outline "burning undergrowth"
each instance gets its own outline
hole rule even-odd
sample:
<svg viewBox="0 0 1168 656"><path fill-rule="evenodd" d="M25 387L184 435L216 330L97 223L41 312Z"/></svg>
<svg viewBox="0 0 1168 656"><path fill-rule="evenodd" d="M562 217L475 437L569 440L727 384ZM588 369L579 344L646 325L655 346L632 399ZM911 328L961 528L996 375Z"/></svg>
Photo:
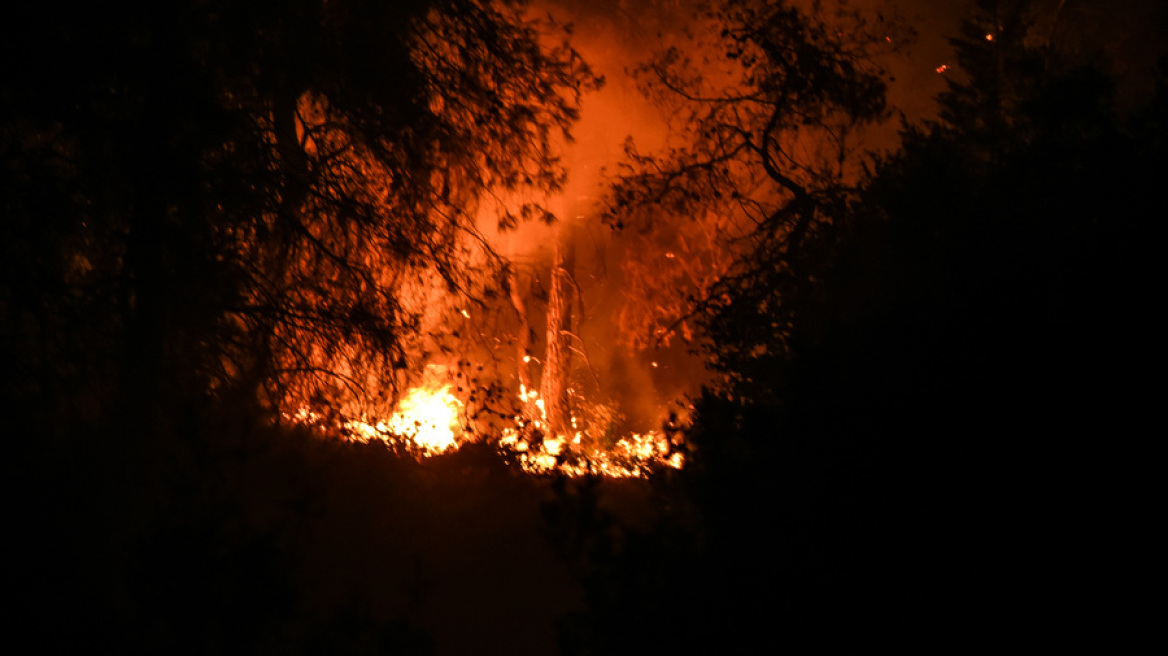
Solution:
<svg viewBox="0 0 1168 656"><path fill-rule="evenodd" d="M400 455L417 458L451 453L472 442L492 445L506 461L528 473L629 478L685 466L686 455L676 401L694 393L709 374L690 352L694 346L688 324L669 326L704 280L718 273L720 264L667 242L659 234L616 230L604 221L612 163L623 160L630 136L651 150L666 146L667 128L658 109L625 66L666 43L646 42L631 48L631 35L641 35L646 15L665 27L676 19L648 10L613 12L559 7L555 13L573 28L573 43L601 78L580 97L580 112L572 127L573 138L554 139L557 164L570 173L546 185L512 190L492 188L481 200L466 205L465 248L458 256L466 281L435 280L433 285L405 285L402 309L420 318L412 324L418 343L403 344L404 363L359 379L362 390L385 390L376 403L333 401L292 404L294 419L359 442L381 442ZM656 286L643 284L647 277L666 281Z"/></svg>
<svg viewBox="0 0 1168 656"><path fill-rule="evenodd" d="M550 430L544 402L537 392L521 386L516 396L508 401L500 396L498 388L471 393L465 400L457 395L467 389L444 378L461 378L461 374L450 374L447 367L429 366L425 382L405 392L391 415L383 418L366 415L350 418L327 415L304 407L289 418L296 423L306 424L349 441L367 443L381 442L401 456L419 459L450 453L475 442L491 444L505 461L528 473L619 478L647 477L657 471L682 468L687 460L679 421L673 413L660 430L637 432L631 429L627 417L613 404L590 404L574 390L568 390L571 398L570 430L564 433Z"/></svg>
<svg viewBox="0 0 1168 656"><path fill-rule="evenodd" d="M686 460L680 420L663 408L679 396L677 384L685 377L674 363L658 363L664 354L632 353L618 337L612 307L619 297L619 282L596 273L616 269L609 261L621 253L584 240L570 222L528 242L553 248L532 247L522 260L506 262L471 301L467 296L428 289L419 303L424 329L414 343L413 365L368 380L390 380L392 387L366 385L360 395L342 389L292 406L291 420L355 442L380 442L401 456L419 459L453 452L470 443L490 444L509 463L528 473L622 478L645 477L658 470L682 468Z"/></svg>

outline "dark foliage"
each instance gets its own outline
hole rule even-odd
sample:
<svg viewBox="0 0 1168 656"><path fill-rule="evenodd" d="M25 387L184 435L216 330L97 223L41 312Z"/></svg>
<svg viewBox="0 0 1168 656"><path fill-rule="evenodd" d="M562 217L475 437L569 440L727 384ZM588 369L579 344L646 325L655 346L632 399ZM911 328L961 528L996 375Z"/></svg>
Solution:
<svg viewBox="0 0 1168 656"><path fill-rule="evenodd" d="M29 6L4 24L3 165L2 305L6 324L0 337L15 374L5 381L5 396L53 406L59 416L110 412L118 397L138 405L153 395L245 394L272 407L341 389L361 402L382 389L365 389L370 377L401 367L421 310L401 290L427 274L462 292L481 285L462 258L478 198L483 192L556 187L564 177L549 146L576 116L579 92L596 82L570 49L546 50L515 5L458 0L432 3L343 2L185 3L146 13L135 7ZM374 381L392 386L392 375Z"/></svg>
<svg viewBox="0 0 1168 656"><path fill-rule="evenodd" d="M813 278L793 279L780 268L760 271L706 317L713 354L731 375L731 387L702 396L689 438L696 451L695 466L682 472L684 494L694 504L702 530L677 533L678 519L668 516L636 546L599 550L606 565L591 572L594 611L564 631L574 653L717 652L870 650L878 645L927 652L1015 646L1112 645L1135 609L1118 580L1141 571L1127 542L1138 539L1132 504L1147 483L1132 452L1155 404L1145 371L1160 359L1152 314L1159 279L1154 252L1161 221L1157 194L1166 173L1164 85L1151 105L1124 117L1115 111L1109 73L1027 41L1025 21L988 3L957 44L964 80L942 98L942 121L906 132L902 151L883 161L854 201L832 209L833 229L822 245ZM775 337L764 326L788 321L790 333ZM988 41L983 23L1008 27ZM760 296L782 303L760 306Z"/></svg>
<svg viewBox="0 0 1168 656"><path fill-rule="evenodd" d="M884 77L872 57L887 45L883 36L895 28L840 5L836 15L816 7L810 13L785 3L717 1L695 3L707 32L699 32L686 47L676 46L663 51L636 70L643 90L669 116L675 137L661 153L643 153L630 141L626 146L627 159L611 182L605 219L614 228L626 230L638 244L623 269L630 288L620 319L626 340L636 347L668 343L676 334L695 342L694 316L715 311L729 298L752 296L762 315L752 322L753 329L779 337L790 329L788 323L767 313L778 305L787 283L773 290L777 272L796 280L807 276L805 263L816 260L815 249L839 204L853 192L858 170L853 151L856 133L886 117ZM722 343L713 360L726 359L738 343Z"/></svg>
<svg viewBox="0 0 1168 656"><path fill-rule="evenodd" d="M6 526L18 549L5 587L21 608L15 619L42 652L135 651L154 653L426 653L434 645L410 622L370 607L361 585L350 599L321 609L299 581L308 514L324 493L309 482L323 455L306 445L286 462L273 461L279 440L299 441L272 428L286 401L387 393L419 321L401 289L427 274L464 293L481 283L460 252L484 190L553 189L564 179L550 146L576 117L579 93L597 82L570 48L548 48L517 2L195 1L157 4L44 2L13 8L0 25L0 386L9 482L21 492ZM277 522L253 516L253 498L287 488L291 497L274 502ZM272 476L271 490L231 483L241 468ZM387 386L367 389L371 376Z"/></svg>

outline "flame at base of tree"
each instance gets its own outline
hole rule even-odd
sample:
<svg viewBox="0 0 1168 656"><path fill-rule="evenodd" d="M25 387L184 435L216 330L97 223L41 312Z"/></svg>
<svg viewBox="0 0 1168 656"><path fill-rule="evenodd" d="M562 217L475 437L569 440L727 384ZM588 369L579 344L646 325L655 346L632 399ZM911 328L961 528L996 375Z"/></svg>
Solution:
<svg viewBox="0 0 1168 656"><path fill-rule="evenodd" d="M501 288L492 298L510 306L508 310L483 301L470 309L444 294L438 285L413 298L432 321L419 335L419 360L448 360L458 354L458 364L426 364L420 378L393 407L369 411L367 403L343 400L322 418L323 408L302 409L292 420L312 424L353 441L382 442L399 454L421 458L451 452L470 442L485 442L497 449L505 461L529 473L576 476L645 477L656 471L682 468L687 457L676 420L664 425L660 431L636 432L619 409L627 399L611 405L588 398L580 391L587 386L593 398L609 398L589 358L584 338L572 329L585 321L583 291L575 278L579 226L569 221L555 225L546 242L551 244L550 262L535 258L505 263L500 270ZM484 383L483 378L515 381L519 389L499 383ZM544 322L543 341L533 326L538 321ZM513 362L502 346L514 344ZM379 389L376 381L364 389Z"/></svg>
<svg viewBox="0 0 1168 656"><path fill-rule="evenodd" d="M655 470L666 468L680 469L686 461L677 435L668 436L660 432L634 433L607 439L611 426L595 419L586 421L573 414L570 418L570 433L550 432L544 403L535 391L521 388L520 397L524 407L537 407L540 418L518 415L514 417L515 425L504 429L498 440L499 449L528 473L557 473L572 476L592 475L623 478L647 476ZM592 414L602 414L603 407L593 406Z"/></svg>
<svg viewBox="0 0 1168 656"><path fill-rule="evenodd" d="M570 418L571 432L552 434L549 430L544 403L535 391L520 387L521 407L536 409L540 417L531 417L522 412L513 416L510 425L504 426L498 435L488 436L505 460L532 474L556 474L576 477L589 475L617 478L647 477L656 471L683 468L685 456L679 434L662 431L611 436L612 426L595 419L585 420L574 415ZM399 402L396 412L386 421L368 417L330 421L322 414L305 407L287 418L294 422L338 431L345 439L356 442L382 442L397 452L419 458L425 458L455 451L465 444L480 441L480 435L463 428L465 404L451 393L451 385L413 387ZM603 416L612 412L603 406L595 406L591 414Z"/></svg>

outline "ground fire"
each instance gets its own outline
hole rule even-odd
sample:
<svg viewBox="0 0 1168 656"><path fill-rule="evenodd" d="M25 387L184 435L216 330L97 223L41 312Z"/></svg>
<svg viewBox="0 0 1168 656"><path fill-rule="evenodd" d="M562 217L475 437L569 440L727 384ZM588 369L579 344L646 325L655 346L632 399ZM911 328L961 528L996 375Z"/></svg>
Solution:
<svg viewBox="0 0 1168 656"><path fill-rule="evenodd" d="M682 468L686 458L678 417L660 408L641 409L639 422L628 419L630 401L604 388L604 378L629 376L610 366L598 373L589 359L582 328L586 329L580 285L575 278L575 245L571 242L556 244L551 261L540 266L531 261L504 266L505 293L496 294L497 303L468 310L453 300L430 295L430 306L449 305L436 331L444 340L420 349L421 356L437 359L415 367L420 373L402 387L395 404L385 409L342 404L337 407L303 407L291 418L353 441L382 443L403 456L424 458L452 452L469 443L490 443L508 462L529 473L576 476L643 477L662 470ZM620 348L613 356L626 370L636 355ZM643 363L643 369L657 371L657 361ZM596 264L583 257L581 264L592 269ZM532 330L542 322L544 330Z"/></svg>
<svg viewBox="0 0 1168 656"><path fill-rule="evenodd" d="M335 427L345 439L361 442L381 441L397 452L420 458L438 455L456 450L465 444L484 440L492 442L504 458L532 474L594 475L618 478L643 477L663 468L681 469L685 462L684 447L672 420L660 431L612 436L601 433L608 429L571 414L568 418L568 431L551 432L543 399L534 391L521 387L518 397L520 407L534 407L537 414L518 413L497 435L483 435L465 427L465 404L453 395L449 384L439 387L416 387L409 390L397 405L397 412L387 419L367 417L341 420ZM321 426L324 416L305 407L290 418L297 422ZM600 409L582 406L583 414L604 412Z"/></svg>

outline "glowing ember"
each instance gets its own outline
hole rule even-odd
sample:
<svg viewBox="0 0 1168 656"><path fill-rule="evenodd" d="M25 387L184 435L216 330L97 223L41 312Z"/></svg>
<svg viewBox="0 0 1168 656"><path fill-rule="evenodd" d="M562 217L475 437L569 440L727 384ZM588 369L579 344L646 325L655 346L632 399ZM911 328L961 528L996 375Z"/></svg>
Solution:
<svg viewBox="0 0 1168 656"><path fill-rule="evenodd" d="M543 401L536 392L521 386L519 397L526 407L535 407L540 417L514 416L515 427L505 429L497 441L500 450L527 472L535 474L556 473L571 476L595 475L616 478L644 477L661 468L681 469L685 462L685 457L679 445L658 432L632 433L606 446L601 446L598 436L589 434L589 428L579 429L580 419L572 416L573 435L545 435L547 424Z"/></svg>
<svg viewBox="0 0 1168 656"><path fill-rule="evenodd" d="M513 426L504 428L496 441L496 445L505 458L531 474L558 474L576 477L588 475L618 478L646 477L656 470L682 468L686 457L676 435L669 437L659 432L635 433L607 442L579 425L585 423L573 415L571 435L548 435L544 404L537 392L521 386L519 397L523 407L540 416L515 415ZM342 422L341 427L351 440L366 442L379 440L417 456L437 455L459 448L458 429L463 403L450 393L450 385L438 387L418 387L411 390L398 404L398 411L387 421L372 420L367 417ZM288 418L297 423L318 424L324 421L323 416L308 409L303 409Z"/></svg>

